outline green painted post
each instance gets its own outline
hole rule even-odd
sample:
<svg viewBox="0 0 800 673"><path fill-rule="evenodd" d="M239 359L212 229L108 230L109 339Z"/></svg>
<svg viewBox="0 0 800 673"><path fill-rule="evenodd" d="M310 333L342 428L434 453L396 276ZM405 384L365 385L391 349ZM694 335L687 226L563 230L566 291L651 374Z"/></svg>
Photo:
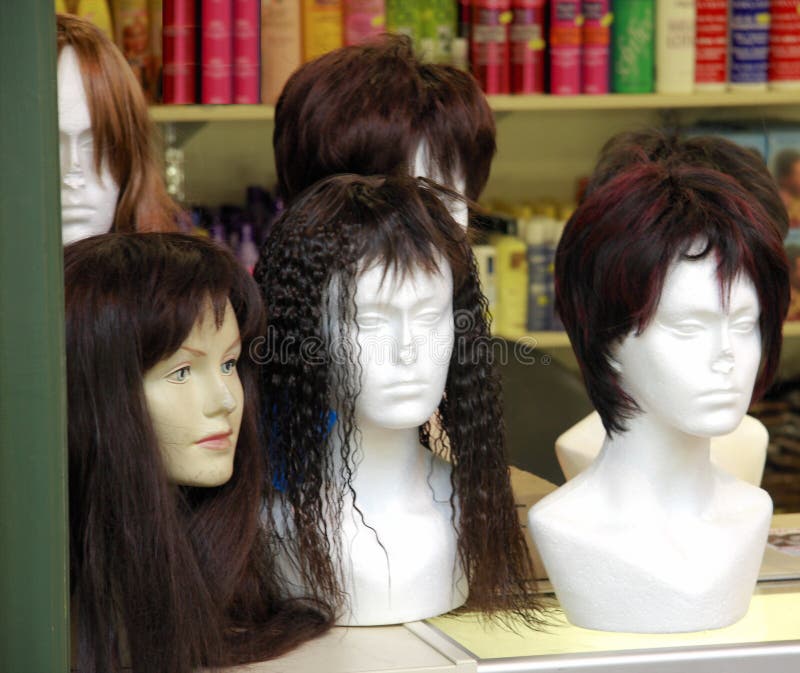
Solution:
<svg viewBox="0 0 800 673"><path fill-rule="evenodd" d="M3 1L0 5L0 670L4 673L63 673L69 670L67 466L63 316L63 268L60 227L55 19L53 0Z"/></svg>

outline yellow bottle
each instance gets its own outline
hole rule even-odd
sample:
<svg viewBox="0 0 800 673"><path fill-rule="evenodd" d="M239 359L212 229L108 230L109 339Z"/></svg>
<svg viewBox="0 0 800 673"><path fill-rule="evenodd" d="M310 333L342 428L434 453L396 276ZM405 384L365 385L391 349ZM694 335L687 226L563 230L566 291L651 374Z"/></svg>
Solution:
<svg viewBox="0 0 800 673"><path fill-rule="evenodd" d="M524 334L526 330L528 288L528 273L525 242L515 236L497 234L490 236L490 242L495 248L495 271L496 303L493 328L494 334L513 338Z"/></svg>

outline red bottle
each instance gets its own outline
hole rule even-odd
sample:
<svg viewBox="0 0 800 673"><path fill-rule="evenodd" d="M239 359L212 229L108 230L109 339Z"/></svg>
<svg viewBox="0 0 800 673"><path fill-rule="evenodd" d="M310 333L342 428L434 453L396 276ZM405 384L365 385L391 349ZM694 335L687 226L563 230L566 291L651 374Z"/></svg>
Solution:
<svg viewBox="0 0 800 673"><path fill-rule="evenodd" d="M471 46L471 60L473 73L483 89L488 94L510 94L510 53L509 30L512 17L511 0L473 0Z"/></svg>
<svg viewBox="0 0 800 673"><path fill-rule="evenodd" d="M196 40L197 20L194 0L164 0L163 11L163 92L162 96L164 104L191 104L196 102Z"/></svg>
<svg viewBox="0 0 800 673"><path fill-rule="evenodd" d="M544 93L544 60L546 42L544 30L545 0L512 0L513 18L510 30L511 92L522 94Z"/></svg>

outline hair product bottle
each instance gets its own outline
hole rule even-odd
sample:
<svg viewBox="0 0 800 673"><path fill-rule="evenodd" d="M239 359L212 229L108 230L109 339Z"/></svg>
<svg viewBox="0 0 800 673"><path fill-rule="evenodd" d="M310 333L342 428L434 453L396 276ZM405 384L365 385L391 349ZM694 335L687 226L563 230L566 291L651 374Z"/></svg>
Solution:
<svg viewBox="0 0 800 673"><path fill-rule="evenodd" d="M483 89L488 94L506 94L510 92L510 58L509 27L512 19L511 0L475 0L473 4L472 20L471 59L473 73Z"/></svg>
<svg viewBox="0 0 800 673"><path fill-rule="evenodd" d="M230 0L201 0L201 103L206 104L229 104L233 102L233 75L232 6Z"/></svg>
<svg viewBox="0 0 800 673"><path fill-rule="evenodd" d="M800 88L800 6L796 0L770 0L770 16L768 78L770 88L780 89L793 88Z"/></svg>
<svg viewBox="0 0 800 673"><path fill-rule="evenodd" d="M342 8L343 16L343 44L347 46L360 44L380 34L386 30L386 0L343 0Z"/></svg>
<svg viewBox="0 0 800 673"><path fill-rule="evenodd" d="M261 7L261 87L262 103L275 104L286 81L294 70L302 64L301 0L262 0Z"/></svg>
<svg viewBox="0 0 800 673"><path fill-rule="evenodd" d="M303 0L302 9L303 59L307 61L342 46L342 0Z"/></svg>
<svg viewBox="0 0 800 673"><path fill-rule="evenodd" d="M583 21L583 44L581 60L582 76L582 93L591 94L609 94L610 66L610 40L613 15L610 10L610 0L583 0L582 5Z"/></svg>
<svg viewBox="0 0 800 673"><path fill-rule="evenodd" d="M555 95L574 95L581 93L581 55L582 27L581 0L552 0L551 7L550 36L550 92Z"/></svg>
<svg viewBox="0 0 800 673"><path fill-rule="evenodd" d="M615 0L614 5L615 18L612 28L612 90L616 93L652 93L654 77L654 40L655 6L654 0Z"/></svg>
<svg viewBox="0 0 800 673"><path fill-rule="evenodd" d="M656 7L655 55L656 89L657 93L691 93L694 88L695 44L695 0L658 0Z"/></svg>
<svg viewBox="0 0 800 673"><path fill-rule="evenodd" d="M260 4L259 0L233 0L233 70L234 102L240 104L256 104L260 102L259 43Z"/></svg>
<svg viewBox="0 0 800 673"><path fill-rule="evenodd" d="M730 89L765 89L767 80L767 67L769 44L769 32L770 16L769 12L770 0L731 0L730 25Z"/></svg>
<svg viewBox="0 0 800 673"><path fill-rule="evenodd" d="M196 102L196 41L197 19L194 0L165 0L163 11L163 88L162 99L165 104L191 104Z"/></svg>
<svg viewBox="0 0 800 673"><path fill-rule="evenodd" d="M543 93L545 88L544 75L545 51L546 42L544 30L545 16L545 0L512 0L513 19L510 28L511 88L512 93L527 94Z"/></svg>
<svg viewBox="0 0 800 673"><path fill-rule="evenodd" d="M702 91L724 91L727 85L728 27L728 0L696 0L695 48L695 90Z"/></svg>

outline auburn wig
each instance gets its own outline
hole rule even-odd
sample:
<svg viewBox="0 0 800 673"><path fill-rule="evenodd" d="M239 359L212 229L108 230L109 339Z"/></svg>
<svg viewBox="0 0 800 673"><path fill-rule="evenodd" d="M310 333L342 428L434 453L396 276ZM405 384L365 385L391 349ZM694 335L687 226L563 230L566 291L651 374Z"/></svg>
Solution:
<svg viewBox="0 0 800 673"><path fill-rule="evenodd" d="M122 669L128 657L134 673L188 673L200 666L229 665L270 658L325 630L331 621L328 612L301 601L289 603L278 598L267 534L258 521L268 466L256 436L257 373L248 351L252 340L263 330L263 310L255 283L231 255L210 242L180 234L147 234L108 234L79 241L65 248L66 336L67 352L71 589L78 636L74 658L81 673L106 673ZM210 301L217 325L221 324L228 299L238 320L243 349L237 367L245 394L243 417L235 455L233 477L225 484L212 488L183 487L169 483L144 396L143 375L155 364L177 351Z"/></svg>
<svg viewBox="0 0 800 673"><path fill-rule="evenodd" d="M277 507L289 514L291 533L284 542L305 586L315 588L320 599L342 607L341 554L336 543L344 496L352 492L353 457L359 449L354 409L360 377L346 374L358 370L358 355L345 335L355 322L354 293L359 274L378 263L401 277L415 268L436 273L440 259L452 268L455 341L443 398L436 413L443 434L429 432L430 422L420 428L420 442L438 455L448 454L452 465L453 507L459 557L469 584L468 607L494 616L507 609L533 624L537 619L532 567L515 509L504 448L504 433L499 379L491 363L486 300L480 290L476 266L464 231L448 214L446 202L456 194L442 191L424 178L341 175L324 179L304 192L273 225L254 273L267 307L268 335L260 352L266 433L280 495ZM342 456L334 460L330 413L335 405ZM326 334L327 317L332 309L342 334ZM330 283L336 282L335 306L328 307Z"/></svg>
<svg viewBox="0 0 800 673"><path fill-rule="evenodd" d="M286 83L276 105L273 141L279 189L283 197L289 201L318 180L336 173L355 173L363 175L384 175L407 174L413 169L417 149L423 141L427 148L430 176L440 176L440 182L452 187L457 177L464 177L466 197L476 200L488 180L491 162L496 150L494 119L485 97L476 80L469 74L448 65L423 63L417 60L409 37L385 34L374 41L333 50L298 68Z"/></svg>
<svg viewBox="0 0 800 673"><path fill-rule="evenodd" d="M79 63L91 119L94 150L95 171L99 173L104 160L120 189L111 231L123 232L130 231L160 232L177 230L178 208L167 194L162 177L162 169L157 160L153 140L155 134L141 87L125 58L118 49L101 30L88 21L69 15L57 14L57 42L58 54L66 45L74 49Z"/></svg>
<svg viewBox="0 0 800 673"><path fill-rule="evenodd" d="M751 279L759 296L762 361L752 397L762 396L777 370L782 339L782 323L787 313L789 298L788 266L779 229L770 214L742 181L715 169L676 160L630 162L591 191L569 220L556 252L556 306L572 344L591 399L609 434L625 431L624 421L639 411L635 401L624 392L610 360L614 346L632 333L639 334L647 327L657 309L666 275L675 261L715 255L721 295L725 300L732 282L740 273ZM693 247L698 240L704 248L695 254Z"/></svg>

